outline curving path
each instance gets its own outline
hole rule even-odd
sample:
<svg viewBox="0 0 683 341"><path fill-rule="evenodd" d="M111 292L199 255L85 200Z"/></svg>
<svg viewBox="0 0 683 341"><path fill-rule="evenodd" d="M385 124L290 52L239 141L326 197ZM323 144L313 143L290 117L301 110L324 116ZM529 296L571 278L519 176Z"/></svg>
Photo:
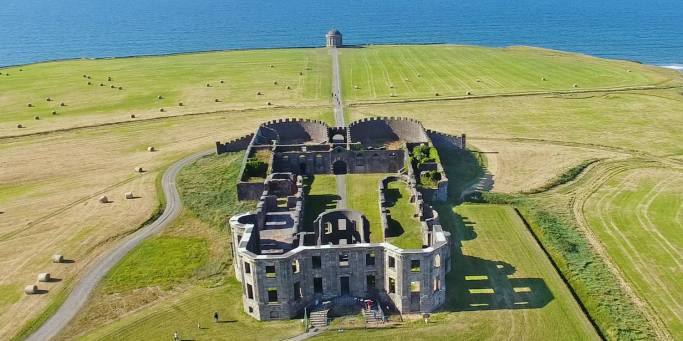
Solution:
<svg viewBox="0 0 683 341"><path fill-rule="evenodd" d="M128 236L117 246L103 257L97 259L84 275L76 284L66 299L56 312L37 330L26 340L37 341L48 340L56 336L75 316L84 305L95 287L110 270L129 252L142 241L160 231L178 216L182 207L175 181L178 173L185 166L204 156L211 154L214 150L207 150L184 158L170 166L165 172L162 179L162 186L166 201L166 207L158 219Z"/></svg>

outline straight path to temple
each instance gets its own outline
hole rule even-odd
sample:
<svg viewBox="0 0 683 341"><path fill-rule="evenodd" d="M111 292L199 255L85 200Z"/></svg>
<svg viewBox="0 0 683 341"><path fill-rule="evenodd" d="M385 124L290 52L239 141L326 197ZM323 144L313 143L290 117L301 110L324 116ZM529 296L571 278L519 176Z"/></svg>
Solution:
<svg viewBox="0 0 683 341"><path fill-rule="evenodd" d="M338 50L336 47L332 47L330 51L332 59L332 98L334 110L335 125L341 127L345 126L344 114L341 87L341 80L338 54ZM346 174L336 174L336 182L337 194L340 198L337 202L337 208L347 208L346 181Z"/></svg>

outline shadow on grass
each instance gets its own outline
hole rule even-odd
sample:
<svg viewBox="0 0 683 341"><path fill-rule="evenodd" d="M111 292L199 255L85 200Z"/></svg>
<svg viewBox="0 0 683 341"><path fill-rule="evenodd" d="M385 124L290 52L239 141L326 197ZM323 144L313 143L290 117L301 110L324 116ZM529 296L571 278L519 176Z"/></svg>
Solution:
<svg viewBox="0 0 683 341"><path fill-rule="evenodd" d="M449 311L465 311L542 308L555 298L542 278L511 278L517 271L515 265L499 260L490 260L462 253L462 242L474 240L478 237L474 223L467 218L455 213L453 209L459 203L464 190L487 174L480 153L468 151L439 149L443 167L449 180L448 202L433 205L438 214L440 222L444 229L450 232L453 244L451 256L451 271L446 275L447 298L442 310Z"/></svg>
<svg viewBox="0 0 683 341"><path fill-rule="evenodd" d="M387 216L387 229L385 237L390 238L399 236L403 234L404 230L400 222L396 220L389 213ZM387 207L391 208L395 206L396 203L402 196L398 188L386 188L385 191L385 199L387 203Z"/></svg>

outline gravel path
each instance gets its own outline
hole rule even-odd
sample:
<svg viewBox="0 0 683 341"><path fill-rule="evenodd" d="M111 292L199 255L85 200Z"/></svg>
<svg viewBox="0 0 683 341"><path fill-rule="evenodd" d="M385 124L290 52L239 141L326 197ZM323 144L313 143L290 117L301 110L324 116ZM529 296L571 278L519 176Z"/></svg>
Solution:
<svg viewBox="0 0 683 341"><path fill-rule="evenodd" d="M332 92L334 108L335 125L341 127L345 126L344 114L341 87L341 82L339 61L337 48L331 48L330 51L332 58ZM346 175L342 174L340 175L336 175L336 182L337 194L340 198L337 202L337 209L347 208L346 181Z"/></svg>
<svg viewBox="0 0 683 341"><path fill-rule="evenodd" d="M191 155L175 163L166 170L162 179L162 185L167 205L159 218L150 224L140 229L127 237L117 246L103 257L99 258L76 284L66 299L57 311L35 332L26 340L37 341L48 340L56 336L75 316L85 304L93 290L105 275L129 252L142 241L154 234L159 232L178 216L182 207L175 182L178 173L183 167L204 156L211 154L214 150L210 150Z"/></svg>

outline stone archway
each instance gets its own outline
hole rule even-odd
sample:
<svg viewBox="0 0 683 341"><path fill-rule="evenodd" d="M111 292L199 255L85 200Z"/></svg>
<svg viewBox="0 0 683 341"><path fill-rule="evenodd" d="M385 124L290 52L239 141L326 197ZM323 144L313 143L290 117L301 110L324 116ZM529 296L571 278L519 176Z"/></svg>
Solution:
<svg viewBox="0 0 683 341"><path fill-rule="evenodd" d="M342 174L346 174L348 173L348 169L347 164L344 160L338 160L333 163L333 173L336 175Z"/></svg>

